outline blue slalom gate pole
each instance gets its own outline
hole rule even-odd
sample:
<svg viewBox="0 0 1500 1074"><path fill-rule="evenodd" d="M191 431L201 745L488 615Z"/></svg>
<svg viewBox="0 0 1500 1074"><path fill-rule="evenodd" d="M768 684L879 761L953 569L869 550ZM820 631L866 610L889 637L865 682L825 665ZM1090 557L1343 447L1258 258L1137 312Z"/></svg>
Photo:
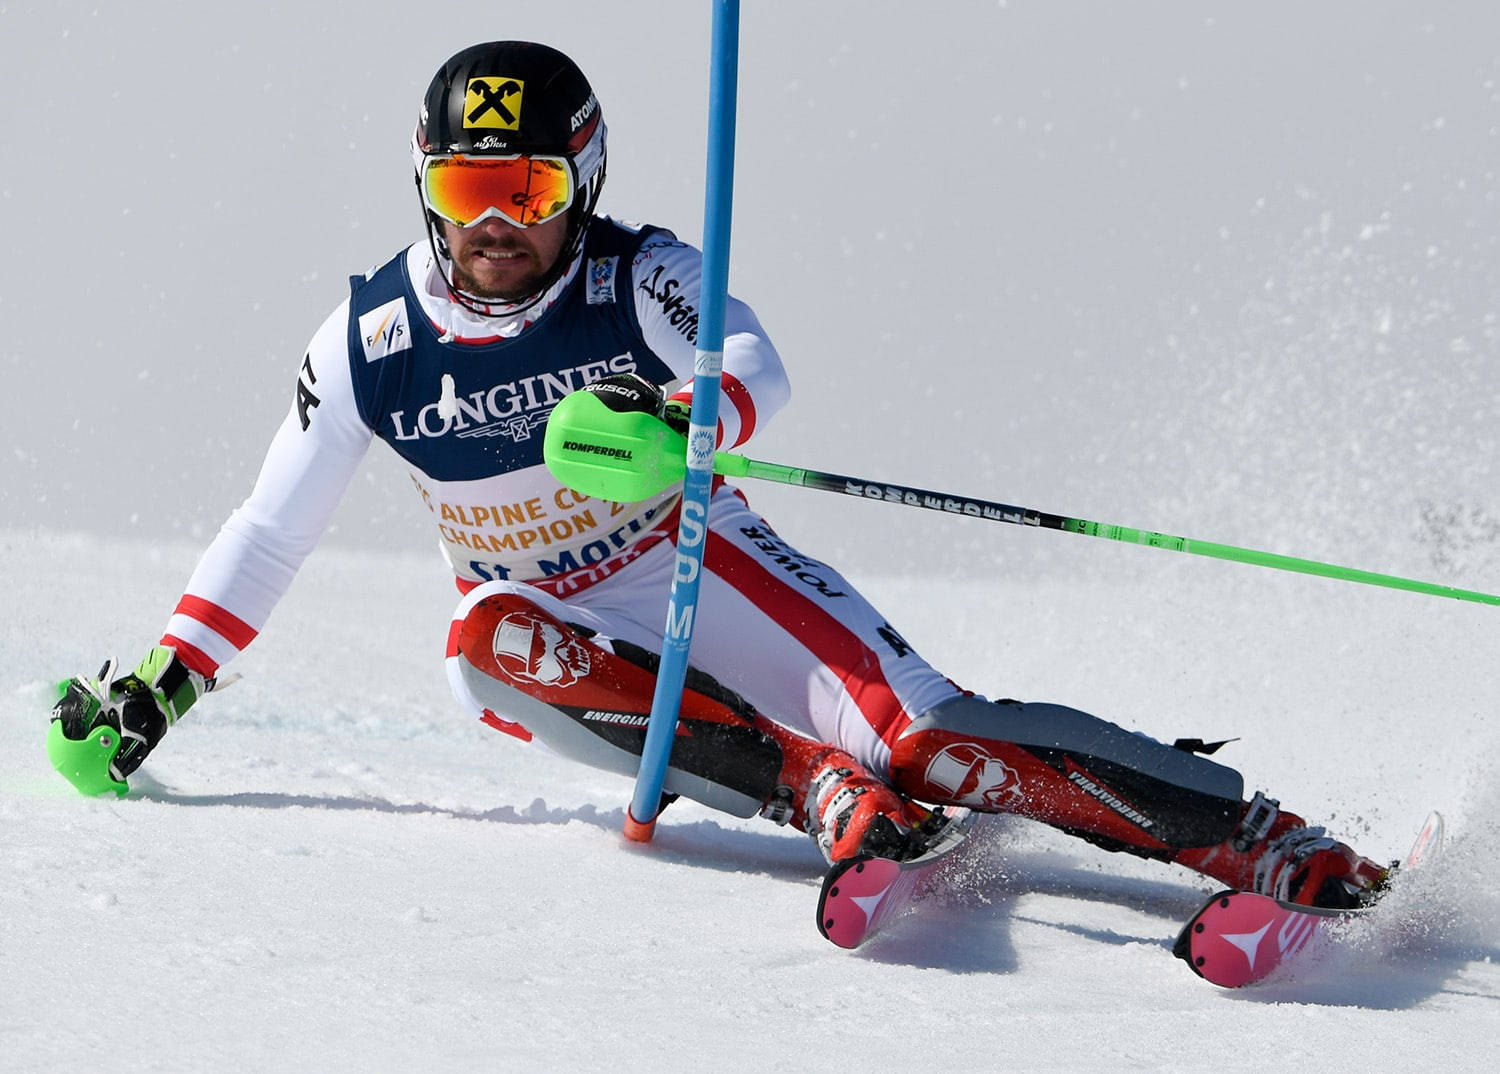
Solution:
<svg viewBox="0 0 1500 1074"><path fill-rule="evenodd" d="M652 837L677 727L688 662L701 575L712 481L722 370L725 307L727 303L736 110L739 0L716 0L713 4L703 260L694 385L674 574L670 590L663 647L640 765L624 829L628 839L647 843Z"/></svg>

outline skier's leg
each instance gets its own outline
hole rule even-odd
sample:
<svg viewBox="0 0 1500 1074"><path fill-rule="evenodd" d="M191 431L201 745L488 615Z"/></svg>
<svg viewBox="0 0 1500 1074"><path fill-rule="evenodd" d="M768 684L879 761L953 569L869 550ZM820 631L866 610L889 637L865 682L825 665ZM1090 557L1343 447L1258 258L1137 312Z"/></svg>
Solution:
<svg viewBox="0 0 1500 1074"><path fill-rule="evenodd" d="M724 489L713 497L692 645L692 663L746 699L757 710L811 738L839 747L870 772L884 776L888 771L891 745L912 718L961 693L959 688L931 666L838 570L797 550L775 533L732 489ZM660 597L644 606L621 588L599 587L580 598L613 620L644 615L658 646L662 627ZM671 580L669 557L661 589Z"/></svg>
<svg viewBox="0 0 1500 1074"><path fill-rule="evenodd" d="M872 605L835 569L792 548L731 489L720 489L713 501L693 638L692 663L745 698L753 708L826 747L810 766L786 767L779 792L781 808L766 813L806 828L830 861L865 852L900 857L921 848L928 810L903 801L888 785L890 744L912 717L961 691L927 664ZM582 598L594 608L622 621L641 612L627 591L602 587Z"/></svg>
<svg viewBox="0 0 1500 1074"><path fill-rule="evenodd" d="M603 632L611 625L593 610L573 607L524 583L492 582L473 591L458 606L450 632L447 665L451 687L464 706L490 725L589 766L633 776L638 768L659 658L647 648ZM862 850L898 853L906 830L885 815L914 823L924 811L908 805L843 751L803 736L759 714L737 695L697 669L690 669L680 709L680 729L665 783L666 790L742 817L759 811L781 823L793 822L810 833L831 861Z"/></svg>
<svg viewBox="0 0 1500 1074"><path fill-rule="evenodd" d="M731 490L720 490L714 500L693 648L693 662L742 695L754 708L848 754L825 778L836 788L841 770L858 796L808 794L814 772L782 773L783 793L795 801L791 816L845 834L833 852L841 855L881 815L900 833L910 821L878 788L884 780L917 801L1025 813L1101 844L1187 865L1231 885L1321 900L1325 880L1344 880L1364 889L1380 870L1287 813L1261 831L1237 773L1202 757L1152 741L1084 713L1056 705L993 704L965 693L926 663L877 610L837 571L791 548ZM618 620L640 614L639 602L626 590L605 585L583 597Z"/></svg>
<svg viewBox="0 0 1500 1074"><path fill-rule="evenodd" d="M654 674L643 665L640 648L601 633L598 619L524 583L492 582L473 590L459 605L450 628L447 663L450 686L464 707L495 727L529 741L535 739L554 752L587 765L633 777L637 771L654 690ZM767 721L707 677L694 675L683 695L680 729L664 788L742 817L755 814L775 791L784 757Z"/></svg>
<svg viewBox="0 0 1500 1074"><path fill-rule="evenodd" d="M890 771L898 789L920 800L965 805L987 811L1019 813L1103 842L1119 843L1165 856L1171 848L1215 844L1228 837L1239 817L1243 781L1237 772L1198 755L1172 748L1075 709L1053 704L988 701L963 695L940 704L907 726L894 746Z"/></svg>
<svg viewBox="0 0 1500 1074"><path fill-rule="evenodd" d="M1380 882L1386 871L1259 794L1245 803L1242 777L1233 770L1198 755L1130 732L1080 711L1056 705L960 697L939 705L906 727L893 749L891 771L896 788L919 800L1029 816L1111 849L1183 864L1233 887L1262 891L1289 900L1333 906L1353 904Z"/></svg>

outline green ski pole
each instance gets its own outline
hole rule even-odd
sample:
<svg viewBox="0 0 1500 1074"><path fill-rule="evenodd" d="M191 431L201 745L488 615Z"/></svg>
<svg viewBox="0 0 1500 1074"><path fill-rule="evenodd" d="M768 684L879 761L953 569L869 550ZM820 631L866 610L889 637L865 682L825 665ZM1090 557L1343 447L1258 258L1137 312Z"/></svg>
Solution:
<svg viewBox="0 0 1500 1074"><path fill-rule="evenodd" d="M1304 574L1484 604L1500 605L1500 596L1273 553L1065 516L966 496L769 463L726 452L716 452L713 471L721 476L744 477L1004 523L1049 529ZM594 396L579 392L566 397L552 412L545 435L544 457L553 474L566 485L592 496L627 502L645 499L684 479L683 438L649 415L613 413Z"/></svg>
<svg viewBox="0 0 1500 1074"><path fill-rule="evenodd" d="M995 521L1061 531L1304 574L1499 606L1500 596L1263 551L1076 518L964 496L767 463L722 452L716 457L715 472L727 476L747 477L842 494Z"/></svg>

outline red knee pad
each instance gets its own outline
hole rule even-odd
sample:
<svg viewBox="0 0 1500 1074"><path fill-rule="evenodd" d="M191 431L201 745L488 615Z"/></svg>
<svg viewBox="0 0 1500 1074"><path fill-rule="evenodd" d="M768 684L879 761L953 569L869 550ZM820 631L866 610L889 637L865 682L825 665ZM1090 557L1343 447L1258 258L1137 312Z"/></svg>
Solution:
<svg viewBox="0 0 1500 1074"><path fill-rule="evenodd" d="M459 671L475 700L487 710L485 722L507 733L533 735L559 753L596 767L633 775L643 747L656 687L656 654L621 640L595 639L588 630L568 624L521 593L508 589L478 598L450 628L448 656L468 669ZM803 744L790 732L762 716L706 675L690 671L681 699L669 774L684 773L742 796L725 801L704 785L693 785L682 793L743 816L756 811L775 793L789 746L795 762L800 760Z"/></svg>
<svg viewBox="0 0 1500 1074"><path fill-rule="evenodd" d="M1049 758L1017 744L934 728L905 733L893 749L891 764L893 782L900 792L920 801L943 805L959 805L985 812L1019 814L1093 838L1154 854L1168 846L1150 833L1151 819L1132 806L1130 800L1062 751Z"/></svg>
<svg viewBox="0 0 1500 1074"><path fill-rule="evenodd" d="M649 714L655 679L646 669L621 658L590 640L586 635L519 594L506 592L484 597L462 619L453 621L447 655L461 655L481 673L549 703Z"/></svg>

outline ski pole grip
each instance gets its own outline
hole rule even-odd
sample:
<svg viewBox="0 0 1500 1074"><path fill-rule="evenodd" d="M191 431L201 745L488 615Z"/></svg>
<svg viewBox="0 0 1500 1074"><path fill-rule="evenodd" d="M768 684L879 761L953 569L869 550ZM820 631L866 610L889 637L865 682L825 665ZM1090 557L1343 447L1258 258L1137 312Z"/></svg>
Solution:
<svg viewBox="0 0 1500 1074"><path fill-rule="evenodd" d="M554 477L569 488L600 499L631 503L648 499L685 477L686 438L652 414L639 411L613 411L593 393L579 391L570 394L558 403L547 420L543 448L544 461Z"/></svg>

